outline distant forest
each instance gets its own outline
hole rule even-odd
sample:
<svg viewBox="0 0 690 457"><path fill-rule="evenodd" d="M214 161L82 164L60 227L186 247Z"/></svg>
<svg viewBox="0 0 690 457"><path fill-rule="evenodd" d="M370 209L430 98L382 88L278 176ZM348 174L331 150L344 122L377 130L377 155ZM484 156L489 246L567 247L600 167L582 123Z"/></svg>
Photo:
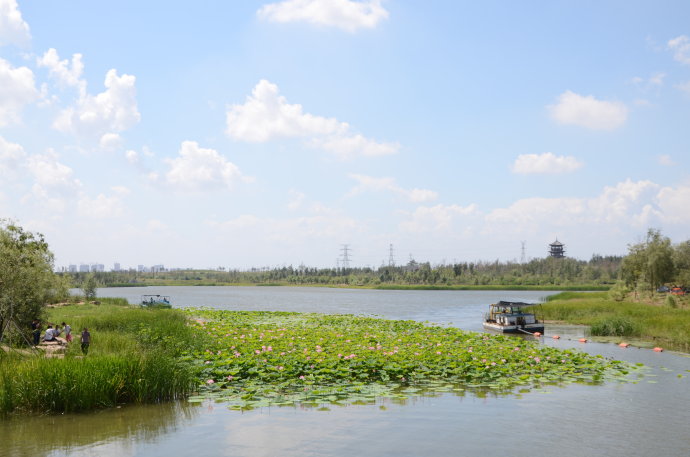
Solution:
<svg viewBox="0 0 690 457"><path fill-rule="evenodd" d="M600 286L596 288L608 288L618 280L623 257L594 255L589 261L578 260L570 258L552 258L535 259L526 263L508 262L468 262L445 265L434 265L412 261L403 266L382 266L378 268L321 268L285 266L268 269L254 269L249 271L231 270L180 270L157 272L122 271L118 272L68 273L75 285L83 284L87 276L94 277L100 286L173 285L230 285L234 284L251 285L303 285L385 287L402 286L418 287L501 286L517 287L524 286L546 287L553 286Z"/></svg>

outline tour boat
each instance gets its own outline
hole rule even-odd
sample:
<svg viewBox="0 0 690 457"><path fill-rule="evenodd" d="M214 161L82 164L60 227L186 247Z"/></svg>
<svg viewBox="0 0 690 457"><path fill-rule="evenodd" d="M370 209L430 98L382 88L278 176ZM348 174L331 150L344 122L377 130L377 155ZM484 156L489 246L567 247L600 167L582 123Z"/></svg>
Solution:
<svg viewBox="0 0 690 457"><path fill-rule="evenodd" d="M172 308L170 297L156 294L157 295L142 295L141 300L141 306L145 307L164 308Z"/></svg>
<svg viewBox="0 0 690 457"><path fill-rule="evenodd" d="M534 305L529 303L500 301L492 305L491 303L489 312L485 316L483 326L486 329L504 333L527 333L544 332L544 324L538 321L535 314L524 312L523 309Z"/></svg>

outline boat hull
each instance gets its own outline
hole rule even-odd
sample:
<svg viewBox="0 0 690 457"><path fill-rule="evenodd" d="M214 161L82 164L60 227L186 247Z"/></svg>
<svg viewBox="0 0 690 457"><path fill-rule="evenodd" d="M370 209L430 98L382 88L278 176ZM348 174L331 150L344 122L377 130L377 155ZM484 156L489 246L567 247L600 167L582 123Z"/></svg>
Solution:
<svg viewBox="0 0 690 457"><path fill-rule="evenodd" d="M517 325L504 325L496 323L484 322L483 327L488 330L490 330L501 333L533 333L537 332L544 333L544 325L537 323L533 324Z"/></svg>

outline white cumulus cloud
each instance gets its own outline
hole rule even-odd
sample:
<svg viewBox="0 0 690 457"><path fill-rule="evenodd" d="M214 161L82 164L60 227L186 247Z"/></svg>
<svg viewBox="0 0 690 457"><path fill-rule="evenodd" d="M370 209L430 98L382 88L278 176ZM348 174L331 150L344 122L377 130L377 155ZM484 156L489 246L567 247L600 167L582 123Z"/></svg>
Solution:
<svg viewBox="0 0 690 457"><path fill-rule="evenodd" d="M662 154L658 156L658 163L664 166L675 166L676 164L672 157L668 154Z"/></svg>
<svg viewBox="0 0 690 457"><path fill-rule="evenodd" d="M21 46L25 46L29 42L31 37L28 24L23 19L16 0L0 0L0 46L9 44L13 44Z"/></svg>
<svg viewBox="0 0 690 457"><path fill-rule="evenodd" d="M690 64L690 38L685 35L681 35L668 41L667 45L674 53L674 58L675 60L684 64Z"/></svg>
<svg viewBox="0 0 690 457"><path fill-rule="evenodd" d="M0 135L0 177L14 175L18 170L24 166L27 155L23 148L20 144L12 143L6 140Z"/></svg>
<svg viewBox="0 0 690 457"><path fill-rule="evenodd" d="M44 67L48 68L50 76L56 79L61 85L79 87L83 96L86 86L85 82L82 78L84 67L81 54L73 54L71 62L66 59L61 60L57 52L54 48L50 48L43 56L37 59L37 63L39 67Z"/></svg>
<svg viewBox="0 0 690 457"><path fill-rule="evenodd" d="M72 168L60 162L57 154L50 149L47 153L31 155L27 158L26 166L30 175L33 179L33 183L30 193L22 198L22 203L35 202L44 209L58 213L63 213L66 209L69 201L76 197L82 186L81 182L75 178Z"/></svg>
<svg viewBox="0 0 690 457"><path fill-rule="evenodd" d="M107 74L105 80L105 91L95 95L84 94L80 97L75 106L63 110L54 123L54 127L61 131L99 140L107 133L115 133L123 131L135 125L140 119L136 101L135 76L125 74L118 76L116 69L110 69Z"/></svg>
<svg viewBox="0 0 690 457"><path fill-rule="evenodd" d="M472 204L464 207L457 205L445 205L440 204L433 206L419 206L413 213L409 214L408 219L400 223L400 229L407 232L418 233L444 231L452 230L454 222L461 218L474 215L477 211L476 205Z"/></svg>
<svg viewBox="0 0 690 457"><path fill-rule="evenodd" d="M110 219L119 217L123 215L125 208L121 198L117 195L111 196L107 196L101 193L94 198L89 197L84 195L79 198L77 205L77 209L80 216L95 219Z"/></svg>
<svg viewBox="0 0 690 457"><path fill-rule="evenodd" d="M690 211L688 211L688 205L690 201L690 185L682 185L675 188L671 187L664 187L660 189L657 195L657 202L664 222L671 223L686 224L690 224Z"/></svg>
<svg viewBox="0 0 690 457"><path fill-rule="evenodd" d="M33 72L27 67L21 67L15 68L6 60L0 58L0 127L20 122L21 117L20 114L24 106L35 101L39 98L39 93L35 87L34 76Z"/></svg>
<svg viewBox="0 0 690 457"><path fill-rule="evenodd" d="M41 188L51 192L62 193L71 193L81 187L81 183L73 177L73 170L68 166L58 161L58 156L54 151L50 151L44 154L36 154L29 157L27 163L28 168L34 179L36 184Z"/></svg>
<svg viewBox="0 0 690 457"><path fill-rule="evenodd" d="M568 90L559 96L557 104L548 106L548 109L553 119L562 124L572 125L576 125L596 130L613 130L623 125L627 119L628 109L623 103L598 100L593 96L583 96Z"/></svg>
<svg viewBox="0 0 690 457"><path fill-rule="evenodd" d="M184 141L181 145L178 158L167 159L170 168L166 175L167 182L178 189L194 191L211 190L221 188L232 188L236 182L251 182L252 178L244 176L236 165L230 162L213 149L201 148L195 141Z"/></svg>
<svg viewBox="0 0 690 457"><path fill-rule="evenodd" d="M99 145L102 149L107 150L114 150L118 148L122 145L122 139L120 135L115 133L107 133L102 135L99 141Z"/></svg>
<svg viewBox="0 0 690 457"><path fill-rule="evenodd" d="M289 104L283 96L279 95L278 86L262 79L254 88L243 105L232 105L227 112L227 134L233 138L244 141L255 142L263 142L282 137L306 137L316 135L327 135L345 131L348 127L347 123L342 123L333 118L326 118L304 113L301 104Z"/></svg>
<svg viewBox="0 0 690 457"><path fill-rule="evenodd" d="M305 22L317 25L336 27L350 32L354 32L362 28L374 28L382 20L386 19L389 13L381 4L381 0L354 1L350 0L286 0L281 2L268 4L260 8L257 13L259 18L273 22L283 23L292 22Z"/></svg>
<svg viewBox="0 0 690 457"><path fill-rule="evenodd" d="M514 173L525 174L555 174L572 172L582 167L583 164L574 157L570 156L557 156L550 152L542 154L523 154L518 156L513 165L512 169Z"/></svg>
<svg viewBox="0 0 690 457"><path fill-rule="evenodd" d="M508 207L495 209L486 215L487 230L509 230L513 232L536 232L545 227L562 227L569 228L574 226L589 227L593 230L597 227L612 227L626 228L633 226L638 228L648 226L652 221L652 217L658 217L659 212L656 203L657 196L660 186L650 181L633 181L628 179L613 186L606 186L599 195L591 198L552 198L538 197L517 200Z"/></svg>
<svg viewBox="0 0 690 457"><path fill-rule="evenodd" d="M381 143L352 132L348 123L304 112L302 105L288 103L285 97L279 94L278 86L266 80L260 80L244 103L229 106L226 115L226 133L233 139L250 142L264 142L280 138L303 138L309 146L325 150L343 159L347 159L358 156L379 156L397 153L399 148L398 143Z"/></svg>
<svg viewBox="0 0 690 457"><path fill-rule="evenodd" d="M348 159L359 155L367 157L372 157L389 155L397 153L400 147L399 143L382 143L366 138L359 134L349 136L332 136L325 138L316 138L310 141L310 146L328 151L342 159Z"/></svg>
<svg viewBox="0 0 690 457"><path fill-rule="evenodd" d="M349 177L359 182L356 186L348 192L347 196L349 197L368 192L391 192L402 196L410 202L419 203L435 200L439 196L436 192L424 189L405 189L397 185L396 181L392 178L386 177L379 178L358 174L350 174Z"/></svg>

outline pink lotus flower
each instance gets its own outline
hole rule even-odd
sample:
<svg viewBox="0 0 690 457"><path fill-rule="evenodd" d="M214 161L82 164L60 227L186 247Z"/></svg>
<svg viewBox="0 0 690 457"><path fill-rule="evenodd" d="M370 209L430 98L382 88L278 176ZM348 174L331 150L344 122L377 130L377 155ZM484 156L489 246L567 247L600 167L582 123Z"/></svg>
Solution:
<svg viewBox="0 0 690 457"><path fill-rule="evenodd" d="M210 385L215 383L216 382L212 379L209 379L205 382Z"/></svg>

